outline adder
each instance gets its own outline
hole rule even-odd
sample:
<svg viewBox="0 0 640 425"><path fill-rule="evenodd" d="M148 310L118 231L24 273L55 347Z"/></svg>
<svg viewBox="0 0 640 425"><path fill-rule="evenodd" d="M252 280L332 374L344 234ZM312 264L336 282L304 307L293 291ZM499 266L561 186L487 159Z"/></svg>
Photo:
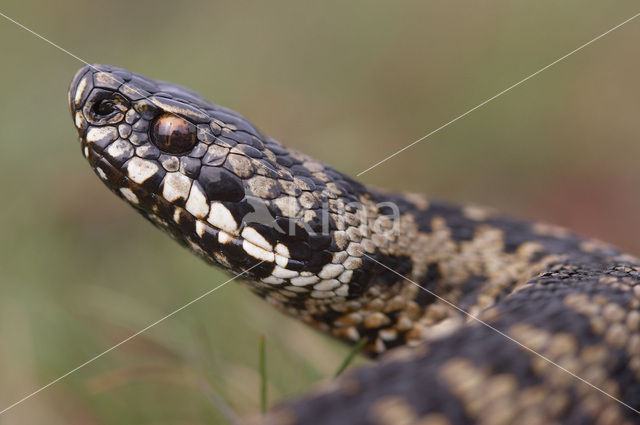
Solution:
<svg viewBox="0 0 640 425"><path fill-rule="evenodd" d="M69 103L84 157L107 187L171 237L208 262L240 277L248 288L281 311L351 344L365 339L364 352L380 361L347 374L334 384L276 407L258 421L273 424L463 425L632 424L640 423L640 261L600 241L582 238L552 225L513 219L476 205L456 205L414 194L392 193L368 187L327 165L267 137L242 115L211 103L191 90L110 66L90 64L77 72L69 90Z"/></svg>

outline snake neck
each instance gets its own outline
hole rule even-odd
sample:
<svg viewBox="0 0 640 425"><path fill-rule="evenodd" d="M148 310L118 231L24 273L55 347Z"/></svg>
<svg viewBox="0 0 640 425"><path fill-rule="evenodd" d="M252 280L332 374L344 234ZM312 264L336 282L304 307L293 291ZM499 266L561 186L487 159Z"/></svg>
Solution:
<svg viewBox="0 0 640 425"><path fill-rule="evenodd" d="M619 251L603 243L576 237L560 227L511 219L497 214L492 210L472 205L456 205L411 194L393 194L367 189L360 197L361 209L352 216L345 215L346 230L339 231L333 239L346 239L341 246L349 256L357 258L357 268L350 275L348 296L325 299L305 298L303 302L292 303L288 300L274 300L271 295L262 294L284 311L336 337L353 342L366 339L365 352L374 356L397 346L412 345L437 337L458 327L464 320L463 311L475 316L545 272L569 262L574 264L600 262L619 256Z"/></svg>

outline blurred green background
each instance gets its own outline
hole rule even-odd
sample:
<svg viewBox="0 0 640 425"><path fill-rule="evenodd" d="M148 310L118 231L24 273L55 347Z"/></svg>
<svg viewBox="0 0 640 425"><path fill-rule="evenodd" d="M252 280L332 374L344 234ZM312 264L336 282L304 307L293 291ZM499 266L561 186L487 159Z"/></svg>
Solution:
<svg viewBox="0 0 640 425"><path fill-rule="evenodd" d="M176 2L112 0L108 2L3 0L0 10L87 61L117 65L152 77L182 83L216 102L246 114L265 133L353 175L640 11L636 1L460 1L384 2L364 1ZM82 158L66 103L67 84L81 63L0 17L0 176L3 191L0 221L0 410L227 279L178 247L103 187ZM363 176L364 183L490 205L513 214L553 222L614 243L634 254L640 254L640 136L639 18ZM234 282L0 416L0 424L206 424L225 423L207 395L213 391L241 415L256 412L259 406L258 341L262 333L267 339L270 403L305 392L334 372L349 349L273 311Z"/></svg>

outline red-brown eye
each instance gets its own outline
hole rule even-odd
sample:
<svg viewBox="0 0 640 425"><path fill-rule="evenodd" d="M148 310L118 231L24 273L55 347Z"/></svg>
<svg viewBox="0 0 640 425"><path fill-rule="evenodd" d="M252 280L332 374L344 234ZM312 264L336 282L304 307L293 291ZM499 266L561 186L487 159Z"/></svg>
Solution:
<svg viewBox="0 0 640 425"><path fill-rule="evenodd" d="M151 138L154 144L162 151L173 154L181 154L189 151L197 144L197 129L192 123L174 115L165 114L156 119L151 131Z"/></svg>

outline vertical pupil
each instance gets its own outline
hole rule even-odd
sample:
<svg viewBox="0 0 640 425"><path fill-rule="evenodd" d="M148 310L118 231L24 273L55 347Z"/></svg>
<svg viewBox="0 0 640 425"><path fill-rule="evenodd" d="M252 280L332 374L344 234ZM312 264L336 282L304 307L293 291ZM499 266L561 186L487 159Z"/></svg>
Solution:
<svg viewBox="0 0 640 425"><path fill-rule="evenodd" d="M188 121L176 116L166 114L159 117L154 123L151 134L152 140L157 147L163 151L170 153L177 154L183 153L188 151L194 147L197 141L197 134L195 126Z"/></svg>
<svg viewBox="0 0 640 425"><path fill-rule="evenodd" d="M167 119L165 122L161 123L159 130L164 140L162 140L163 146L169 150L171 146L171 140L173 135L172 128L174 124L172 120Z"/></svg>

